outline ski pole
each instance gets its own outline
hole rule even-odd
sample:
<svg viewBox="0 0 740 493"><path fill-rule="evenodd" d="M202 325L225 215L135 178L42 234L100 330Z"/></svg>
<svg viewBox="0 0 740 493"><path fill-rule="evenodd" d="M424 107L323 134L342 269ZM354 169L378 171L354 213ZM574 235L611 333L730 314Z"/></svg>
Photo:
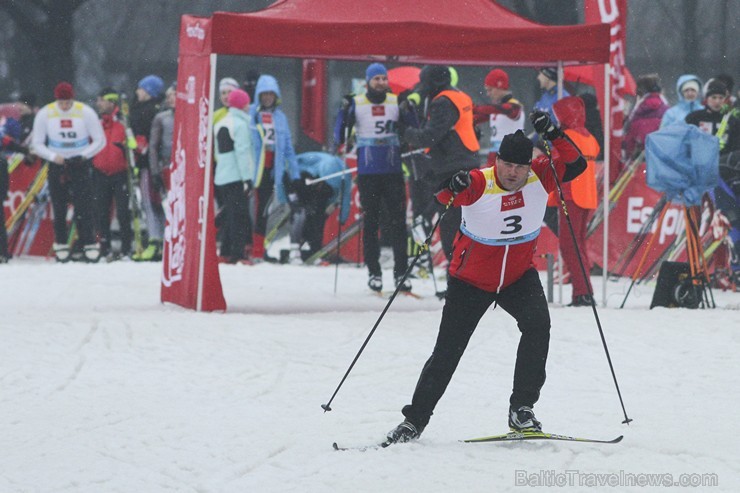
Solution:
<svg viewBox="0 0 740 493"><path fill-rule="evenodd" d="M411 151L406 152L401 154L401 158L404 158L419 154L424 154L427 150L423 148L422 149L418 149Z"/></svg>
<svg viewBox="0 0 740 493"><path fill-rule="evenodd" d="M401 288L424 251L429 248L434 233L438 227L442 219L451 206L454 199L454 195L446 205L445 209L440 215L428 236L404 274L402 278L397 284L396 288L375 323L335 390L328 402L321 405L325 412L332 410L330 406L332 402L350 373L362 353L391 305L395 299Z"/></svg>
<svg viewBox="0 0 740 493"><path fill-rule="evenodd" d="M546 139L545 140L543 135L543 142L549 161L549 165L553 173L553 177L557 188L560 200L572 240L574 244L581 272L588 288L591 301L591 305L606 356L625 418L622 424L627 424L633 420L628 418L621 393L604 334L597 311L592 289L588 281L588 277L576 238L572 223L566 207L564 195L560 181L558 178L556 169L552 159L551 151ZM604 279L605 281L608 272L603 272Z"/></svg>
<svg viewBox="0 0 740 493"><path fill-rule="evenodd" d="M337 243L335 265L334 292L335 297L337 293L338 276L340 253L341 246L342 224L341 219L343 211L344 205L344 181L345 175L342 175L340 187L340 194L339 201L340 201L338 214L337 217Z"/></svg>
<svg viewBox="0 0 740 493"><path fill-rule="evenodd" d="M309 179L310 178L305 178L305 184L310 185L321 182L326 181L333 178L341 176L342 177L347 174L351 174L352 173L357 172L357 168L349 168L344 170L327 175L322 177Z"/></svg>

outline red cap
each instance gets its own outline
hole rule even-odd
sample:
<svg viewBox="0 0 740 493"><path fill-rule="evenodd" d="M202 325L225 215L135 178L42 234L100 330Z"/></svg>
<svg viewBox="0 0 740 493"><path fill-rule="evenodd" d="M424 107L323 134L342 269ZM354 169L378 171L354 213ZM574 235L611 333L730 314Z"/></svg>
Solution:
<svg viewBox="0 0 740 493"><path fill-rule="evenodd" d="M486 76L485 81L485 86L503 89L509 89L509 78L506 72L500 69L494 69Z"/></svg>
<svg viewBox="0 0 740 493"><path fill-rule="evenodd" d="M74 91L73 86L69 83L65 81L58 83L54 90L54 95L55 99L60 100L69 100L74 98Z"/></svg>

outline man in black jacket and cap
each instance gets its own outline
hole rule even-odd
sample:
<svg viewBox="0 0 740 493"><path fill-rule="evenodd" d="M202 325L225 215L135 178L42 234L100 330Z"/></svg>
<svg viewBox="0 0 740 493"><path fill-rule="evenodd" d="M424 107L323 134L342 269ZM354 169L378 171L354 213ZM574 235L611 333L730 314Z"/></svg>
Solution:
<svg viewBox="0 0 740 493"><path fill-rule="evenodd" d="M420 73L420 91L427 99L421 104L427 109L425 121L420 128L408 128L403 135L406 142L413 147L428 148L430 174L426 176L436 185L449 180L457 171L475 169L479 167L478 151L480 147L475 133L473 121L473 104L470 96L451 86L451 78L449 68L445 66L425 66ZM452 209L445 216L440 224L440 230L443 247L449 261L452 254L452 244L460 225L461 218L460 209Z"/></svg>

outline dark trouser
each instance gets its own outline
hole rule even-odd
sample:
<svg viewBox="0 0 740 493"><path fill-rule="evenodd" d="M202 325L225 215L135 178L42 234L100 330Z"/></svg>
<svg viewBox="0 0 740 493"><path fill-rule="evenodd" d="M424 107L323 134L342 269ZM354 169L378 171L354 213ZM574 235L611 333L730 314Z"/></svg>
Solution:
<svg viewBox="0 0 740 493"><path fill-rule="evenodd" d="M513 389L510 399L510 405L516 408L524 405L532 407L537 400L546 377L545 369L550 337L550 319L546 298L537 271L531 267L520 279L497 294L484 291L453 277L448 280L448 288L437 340L432 355L424 365L410 405L405 406L402 411L405 417L417 427L425 428L437 403L444 393L474 331L483 315L494 301L516 320L521 334L515 366Z"/></svg>
<svg viewBox="0 0 740 493"><path fill-rule="evenodd" d="M244 254L244 249L247 242L247 225L249 221L249 207L247 197L241 182L235 182L229 184L217 186L218 194L222 201L223 208L222 212L223 216L223 220L221 224L222 231L221 256L239 259L243 258Z"/></svg>
<svg viewBox="0 0 740 493"><path fill-rule="evenodd" d="M301 244L305 241L309 246L309 256L322 248L326 216L326 211L333 192L330 186L325 182L320 182L306 187L298 194L301 206L292 212L291 223L291 243Z"/></svg>
<svg viewBox="0 0 740 493"><path fill-rule="evenodd" d="M2 220L2 224L0 224L0 257L9 258L9 255L7 241L7 232L5 228L5 224L6 220L4 212L4 207L2 204L6 198L9 186L9 178L7 166L4 162L0 164L0 220Z"/></svg>
<svg viewBox="0 0 740 493"><path fill-rule="evenodd" d="M259 187L253 191L255 215L253 234L265 237L268 217L266 211L271 196L274 188L274 180L271 175L271 170L265 170L265 174L263 176Z"/></svg>
<svg viewBox="0 0 740 493"><path fill-rule="evenodd" d="M54 217L54 234L56 243L67 244L68 236L66 219L68 203L71 201L74 208L74 218L80 243L85 246L95 243L93 228L93 212L94 208L92 188L91 169L92 167L90 161L85 161L81 164L72 166L50 163L48 179Z"/></svg>
<svg viewBox="0 0 740 493"><path fill-rule="evenodd" d="M112 175L107 175L97 169L93 169L93 185L95 205L96 226L101 242L102 252L106 253L110 251L111 238L110 225L110 211L114 199L116 206L116 216L119 222L121 243L121 253L125 255L130 253L133 234L131 224L130 198L128 186L128 178L126 170Z"/></svg>
<svg viewBox="0 0 740 493"><path fill-rule="evenodd" d="M405 185L402 174L359 175L357 181L359 193L364 215L363 250L364 259L369 271L370 275L381 275L381 268L379 262L380 249L378 236L381 210L384 203L388 216L388 231L394 256L394 277L402 276L406 272L408 263L407 244L407 234L405 220L406 200Z"/></svg>

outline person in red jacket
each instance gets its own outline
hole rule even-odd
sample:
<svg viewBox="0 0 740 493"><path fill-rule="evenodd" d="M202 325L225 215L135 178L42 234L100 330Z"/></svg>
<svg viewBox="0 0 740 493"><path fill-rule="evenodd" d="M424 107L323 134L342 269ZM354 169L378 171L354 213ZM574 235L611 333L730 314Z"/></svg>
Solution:
<svg viewBox="0 0 740 493"><path fill-rule="evenodd" d="M119 94L113 89L105 88L99 93L96 103L106 138L106 145L93 159L93 182L96 228L101 246L101 256L111 257L111 208L115 199L116 207L116 217L119 223L121 244L120 256L129 256L131 252L132 235L131 220L131 213L129 207L129 194L125 145L126 139L125 127L118 119Z"/></svg>
<svg viewBox="0 0 740 493"><path fill-rule="evenodd" d="M587 235L589 211L597 208L596 166L595 161L600 151L600 147L596 139L585 127L586 117L584 101L579 97L570 96L553 103L553 111L565 134L580 150L587 162L587 169L574 180L563 184L563 193L568 214L567 218L564 209L560 206L559 229L559 240L561 255L570 274L572 289L572 302L567 306L591 306L593 301L593 291L589 274L591 265L587 249ZM579 260L579 251L587 276L583 276ZM566 221L570 219L574 235L571 234ZM556 202L560 205L559 196Z"/></svg>
<svg viewBox="0 0 740 493"><path fill-rule="evenodd" d="M544 138L551 141L558 152L551 167L549 158L543 155L533 159L533 144L521 130L504 137L493 168L457 172L437 195L439 202L462 208L462 222L456 238L449 273L447 293L438 335L432 355L424 365L411 402L401 410L406 419L387 435L387 443L405 442L418 438L428 423L437 403L442 396L479 321L494 302L516 319L521 334L515 367L508 421L512 430L542 430L532 410L545 380L545 368L549 345L550 319L546 297L537 271L532 264L549 192L556 190L556 180L570 181L586 169L586 162L578 150L544 112L536 111L530 117L535 129Z"/></svg>

